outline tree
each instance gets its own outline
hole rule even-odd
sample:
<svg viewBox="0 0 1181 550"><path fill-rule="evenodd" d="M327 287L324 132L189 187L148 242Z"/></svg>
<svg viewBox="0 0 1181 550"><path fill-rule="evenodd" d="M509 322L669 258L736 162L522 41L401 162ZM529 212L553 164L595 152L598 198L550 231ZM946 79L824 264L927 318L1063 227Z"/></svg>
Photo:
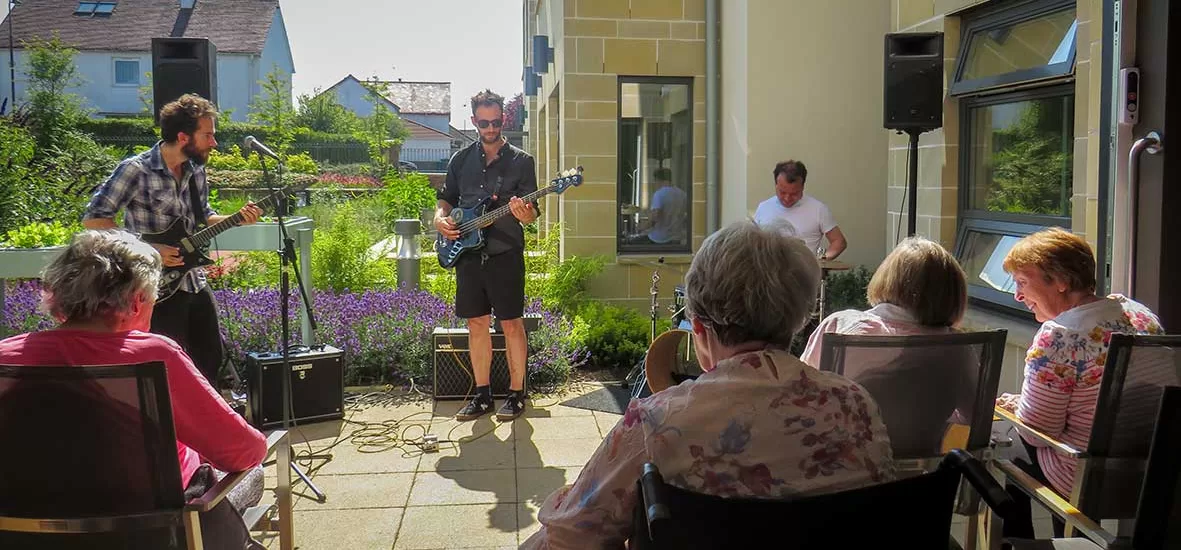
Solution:
<svg viewBox="0 0 1181 550"><path fill-rule="evenodd" d="M65 44L56 33L48 40L38 38L24 43L29 54L28 67L25 73L29 83L28 121L30 129L39 147L49 147L65 132L73 128L79 120L87 116L80 97L67 90L83 83L73 60L78 51Z"/></svg>
<svg viewBox="0 0 1181 550"><path fill-rule="evenodd" d="M266 76L264 80L260 81L261 91L251 103L248 118L251 122L268 127L268 137L275 151L281 156L285 156L294 140L296 125L296 113L292 104L290 81L284 76L276 65Z"/></svg>
<svg viewBox="0 0 1181 550"><path fill-rule="evenodd" d="M380 172L384 172L389 166L387 152L390 147L400 145L408 133L401 119L385 105L382 99L388 91L388 87L375 76L364 83L365 87L372 91L365 99L373 105L373 112L367 117L362 117L355 135L368 144L371 161Z"/></svg>
<svg viewBox="0 0 1181 550"><path fill-rule="evenodd" d="M298 112L295 125L321 132L339 134L348 134L356 131L360 123L360 117L348 109L338 103L336 91L321 92L321 88L316 88L311 95L305 94L298 98Z"/></svg>
<svg viewBox="0 0 1181 550"><path fill-rule="evenodd" d="M504 113L504 129L508 131L519 131L523 129L524 116L523 93L518 93L505 104Z"/></svg>
<svg viewBox="0 0 1181 550"><path fill-rule="evenodd" d="M994 133L991 181L988 188L987 209L993 211L1060 216L1069 216L1070 171L1072 164L1072 145L1063 144L1063 119L1071 110L1051 109L1048 101L1032 101L1027 104L1015 123ZM1062 197L1065 189L1066 200Z"/></svg>

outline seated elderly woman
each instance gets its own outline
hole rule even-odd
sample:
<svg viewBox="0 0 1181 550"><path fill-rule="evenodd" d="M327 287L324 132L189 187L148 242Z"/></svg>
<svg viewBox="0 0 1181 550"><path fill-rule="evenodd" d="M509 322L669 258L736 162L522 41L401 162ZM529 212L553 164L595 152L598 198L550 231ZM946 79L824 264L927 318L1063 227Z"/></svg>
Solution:
<svg viewBox="0 0 1181 550"><path fill-rule="evenodd" d="M266 454L266 438L229 407L176 342L148 332L161 272L161 259L155 249L123 231L88 231L77 234L68 248L47 267L43 276L43 307L60 324L54 329L10 337L0 342L0 364L85 367L162 361L166 368L182 485L190 496L199 495L213 483L210 466L224 472L244 471L258 466ZM252 543L240 518L226 513L229 508L222 506L202 521L207 547L244 548ZM237 520L226 525L225 517ZM106 454L112 450L95 450Z"/></svg>
<svg viewBox="0 0 1181 550"><path fill-rule="evenodd" d="M657 464L668 483L691 491L728 497L780 499L846 490L893 479L894 471L889 441L875 403L861 387L838 375L813 370L786 351L794 332L804 324L816 294L820 274L817 261L802 242L748 220L731 225L706 238L686 274L686 302L702 376L631 402L625 414L589 460L575 483L548 496L537 516L543 527L523 544L523 548L622 548L630 534L632 512L640 500L635 487L645 461Z"/></svg>
<svg viewBox="0 0 1181 550"><path fill-rule="evenodd" d="M1014 279L1016 286L1015 298L1026 305L1042 325L1026 355L1024 383L1020 395L1005 394L998 399L998 405L1013 411L1022 422L1077 448L1085 448L1088 443L1111 333L1144 334L1164 334L1158 318L1147 307L1121 295L1096 296L1095 259L1090 247L1082 237L1059 228L1052 228L1029 235L1015 244L1005 258L1003 267ZM1027 465L1030 473L1062 495L1069 495L1074 481L1077 460L1056 453L1031 439L1024 439L1033 464ZM1033 538L1032 523L1027 515L1022 521L1005 521L1006 536ZM1029 502L1022 492L1013 489L1009 492L1019 501ZM1056 524L1055 529L1061 533L1062 525Z"/></svg>
<svg viewBox="0 0 1181 550"><path fill-rule="evenodd" d="M963 424L970 413L975 390L977 363L967 348L951 350L944 347L878 350L845 358L859 362L854 379L872 392L883 412L896 457L925 457L940 454L950 422ZM964 271L952 254L935 242L919 237L910 237L900 243L885 259L875 272L867 288L867 298L872 307L867 311L847 310L834 313L823 320L812 334L800 359L819 369L824 336L829 333L852 335L919 335L952 333L965 313L967 304L967 285Z"/></svg>

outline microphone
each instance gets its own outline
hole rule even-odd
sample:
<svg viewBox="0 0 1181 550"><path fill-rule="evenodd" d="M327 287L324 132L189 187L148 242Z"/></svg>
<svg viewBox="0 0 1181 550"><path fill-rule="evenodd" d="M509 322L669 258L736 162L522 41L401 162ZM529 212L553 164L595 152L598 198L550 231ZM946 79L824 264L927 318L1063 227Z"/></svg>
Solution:
<svg viewBox="0 0 1181 550"><path fill-rule="evenodd" d="M251 150L259 153L264 156L268 157L277 161L281 160L278 155L261 142L251 135L249 135L244 138L243 145L243 149L248 155Z"/></svg>

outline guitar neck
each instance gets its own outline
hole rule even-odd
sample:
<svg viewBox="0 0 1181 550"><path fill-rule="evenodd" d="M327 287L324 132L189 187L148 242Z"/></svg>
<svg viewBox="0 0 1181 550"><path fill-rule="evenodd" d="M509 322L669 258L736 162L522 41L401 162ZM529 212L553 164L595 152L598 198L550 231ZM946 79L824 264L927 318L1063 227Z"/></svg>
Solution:
<svg viewBox="0 0 1181 550"><path fill-rule="evenodd" d="M241 212L237 212L222 220L192 235L189 239L192 244L198 247L203 247L209 245L213 238L225 231L239 225L243 219ZM264 211L274 205L282 195L287 194L288 190L285 189L280 191L273 193L255 203L260 209Z"/></svg>
<svg viewBox="0 0 1181 550"><path fill-rule="evenodd" d="M469 222L473 229L482 229L488 227L497 220L511 212L510 206L506 204L482 215ZM555 186L551 185L539 189L520 198L523 202L530 203L543 196L554 191Z"/></svg>

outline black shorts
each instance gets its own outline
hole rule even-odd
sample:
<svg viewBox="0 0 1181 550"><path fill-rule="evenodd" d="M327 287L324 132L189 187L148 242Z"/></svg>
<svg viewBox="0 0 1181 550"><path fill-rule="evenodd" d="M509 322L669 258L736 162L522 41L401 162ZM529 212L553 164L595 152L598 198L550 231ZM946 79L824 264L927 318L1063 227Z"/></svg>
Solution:
<svg viewBox="0 0 1181 550"><path fill-rule="evenodd" d="M458 317L465 319L479 317L495 312L497 318L501 320L510 320L522 317L524 308L525 267L523 249L509 251L485 258L479 251L470 251L460 258L456 266L457 290L455 306L455 312Z"/></svg>

